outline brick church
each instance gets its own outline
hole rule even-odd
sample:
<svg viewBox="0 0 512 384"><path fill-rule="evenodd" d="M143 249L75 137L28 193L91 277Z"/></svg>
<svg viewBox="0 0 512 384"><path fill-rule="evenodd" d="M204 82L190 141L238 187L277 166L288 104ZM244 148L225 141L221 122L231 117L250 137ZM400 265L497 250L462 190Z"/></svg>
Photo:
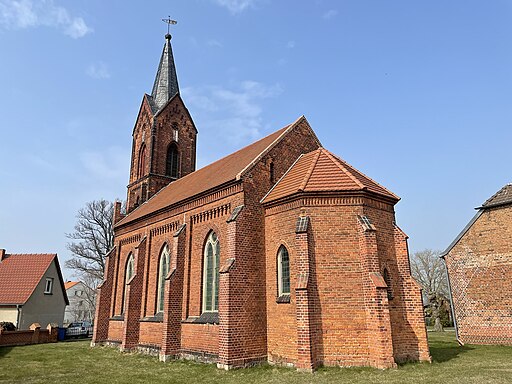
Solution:
<svg viewBox="0 0 512 384"><path fill-rule="evenodd" d="M122 214L119 202L115 210L115 247L108 253L104 280L98 292L93 344L117 345L122 350L138 350L156 354L164 361L174 358L187 358L212 362L225 369L263 362L286 365L309 371L321 365L392 367L399 361L430 361L420 289L410 275L407 237L395 223L394 205L399 201L398 197L323 147L304 116L269 135L203 168L196 170L196 127L179 91L170 37L168 33L151 95L145 94L134 127L126 215Z"/></svg>

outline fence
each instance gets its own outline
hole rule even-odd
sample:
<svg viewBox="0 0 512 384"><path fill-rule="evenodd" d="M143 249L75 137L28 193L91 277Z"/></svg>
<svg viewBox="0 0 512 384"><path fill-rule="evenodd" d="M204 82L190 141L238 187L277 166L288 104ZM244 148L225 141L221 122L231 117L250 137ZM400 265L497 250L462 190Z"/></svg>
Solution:
<svg viewBox="0 0 512 384"><path fill-rule="evenodd" d="M30 330L12 331L2 331L0 328L0 346L13 346L57 342L58 328L53 327L50 325L45 329L41 330L39 323L35 323L30 326Z"/></svg>

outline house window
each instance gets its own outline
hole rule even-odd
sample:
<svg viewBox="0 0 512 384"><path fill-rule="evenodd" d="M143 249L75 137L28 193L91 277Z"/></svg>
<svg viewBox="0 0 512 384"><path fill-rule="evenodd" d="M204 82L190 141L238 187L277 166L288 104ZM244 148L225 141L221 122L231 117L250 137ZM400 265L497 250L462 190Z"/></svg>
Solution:
<svg viewBox="0 0 512 384"><path fill-rule="evenodd" d="M179 154L177 145L174 142L169 145L167 152L166 165L166 176L171 176L169 177L177 178L178 176L178 166Z"/></svg>
<svg viewBox="0 0 512 384"><path fill-rule="evenodd" d="M139 152L138 165L138 178L141 178L144 174L145 169L146 153L146 147L144 143L143 143L141 147Z"/></svg>
<svg viewBox="0 0 512 384"><path fill-rule="evenodd" d="M387 268L384 268L383 273L383 277L385 282L387 286L387 294L388 300L392 300L393 298L392 288L391 283L391 278Z"/></svg>
<svg viewBox="0 0 512 384"><path fill-rule="evenodd" d="M75 292L75 296L82 296L82 293L84 293L80 290L76 290Z"/></svg>
<svg viewBox="0 0 512 384"><path fill-rule="evenodd" d="M134 273L134 258L132 253L130 253L127 260L125 271L124 287L123 292L123 298L122 302L121 313L124 313L125 305L125 301L127 300L126 293L127 289L127 285L131 278L133 277Z"/></svg>
<svg viewBox="0 0 512 384"><path fill-rule="evenodd" d="M169 271L169 263L170 259L169 248L167 244L165 244L161 252L160 256L158 278L157 303L157 312L163 312L164 308L165 284L165 278Z"/></svg>
<svg viewBox="0 0 512 384"><path fill-rule="evenodd" d="M271 184L274 184L275 182L275 176L274 163L272 162L270 162L269 167L270 176L270 180Z"/></svg>
<svg viewBox="0 0 512 384"><path fill-rule="evenodd" d="M278 277L278 292L279 296L288 295L290 294L290 278L289 255L287 249L282 245L278 251L277 263L278 269L277 267Z"/></svg>
<svg viewBox="0 0 512 384"><path fill-rule="evenodd" d="M216 233L212 231L208 236L204 250L203 279L203 312L211 312L218 311L218 294L219 274L220 252L220 245Z"/></svg>
<svg viewBox="0 0 512 384"><path fill-rule="evenodd" d="M53 288L53 278L46 278L45 285L44 295L45 294L52 294Z"/></svg>

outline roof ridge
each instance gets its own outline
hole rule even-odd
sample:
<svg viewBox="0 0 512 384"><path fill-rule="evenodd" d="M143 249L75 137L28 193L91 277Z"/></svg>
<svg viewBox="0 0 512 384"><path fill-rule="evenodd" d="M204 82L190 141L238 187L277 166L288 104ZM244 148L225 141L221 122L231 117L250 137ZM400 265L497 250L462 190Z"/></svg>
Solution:
<svg viewBox="0 0 512 384"><path fill-rule="evenodd" d="M335 160L341 160L341 159L334 157L330 152L326 150L325 153L330 160L339 168L351 179L361 188L364 189L367 187L360 181L350 172L338 162ZM344 164L348 165L347 163Z"/></svg>
<svg viewBox="0 0 512 384"><path fill-rule="evenodd" d="M322 152L322 148L318 148L320 149L316 149L317 153L310 166L301 184L298 189L298 191L304 191L310 179Z"/></svg>
<svg viewBox="0 0 512 384"><path fill-rule="evenodd" d="M236 180L240 180L244 173L245 173L249 170L267 153L279 142L281 141L284 136L285 136L302 121L305 120L307 121L304 115L302 115L292 123L285 127L284 131L271 143L263 150L243 169L236 175Z"/></svg>

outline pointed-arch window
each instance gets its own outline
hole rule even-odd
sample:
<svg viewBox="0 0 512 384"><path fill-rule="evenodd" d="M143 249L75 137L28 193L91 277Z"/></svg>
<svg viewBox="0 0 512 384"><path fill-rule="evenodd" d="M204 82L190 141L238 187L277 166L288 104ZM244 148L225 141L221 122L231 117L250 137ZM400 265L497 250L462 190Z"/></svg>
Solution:
<svg viewBox="0 0 512 384"><path fill-rule="evenodd" d="M125 275L123 291L123 298L122 302L121 313L124 313L125 307L125 303L127 299L126 295L128 283L133 276L134 274L134 258L132 253L130 253L127 259L125 270Z"/></svg>
<svg viewBox="0 0 512 384"><path fill-rule="evenodd" d="M177 145L174 142L169 145L167 152L166 163L166 176L171 176L169 177L177 178L178 176L178 166L179 154Z"/></svg>
<svg viewBox="0 0 512 384"><path fill-rule="evenodd" d="M137 173L138 178L141 178L144 174L145 169L146 165L146 145L143 143L141 147L139 152L138 165L138 175Z"/></svg>
<svg viewBox="0 0 512 384"><path fill-rule="evenodd" d="M169 271L170 257L169 248L167 244L165 244L161 252L160 256L159 265L158 279L157 302L157 312L163 312L164 308L165 284L165 278Z"/></svg>
<svg viewBox="0 0 512 384"><path fill-rule="evenodd" d="M219 273L220 257L220 244L216 234L214 231L209 233L205 246L204 251L203 276L203 312L214 312L218 310Z"/></svg>
<svg viewBox="0 0 512 384"><path fill-rule="evenodd" d="M278 251L277 261L278 283L278 292L279 296L286 295L290 295L290 273L289 256L288 251L285 246L281 245Z"/></svg>
<svg viewBox="0 0 512 384"><path fill-rule="evenodd" d="M384 268L383 273L383 277L385 282L387 286L387 294L388 300L392 300L393 298L392 288L391 283L391 278L387 268Z"/></svg>

